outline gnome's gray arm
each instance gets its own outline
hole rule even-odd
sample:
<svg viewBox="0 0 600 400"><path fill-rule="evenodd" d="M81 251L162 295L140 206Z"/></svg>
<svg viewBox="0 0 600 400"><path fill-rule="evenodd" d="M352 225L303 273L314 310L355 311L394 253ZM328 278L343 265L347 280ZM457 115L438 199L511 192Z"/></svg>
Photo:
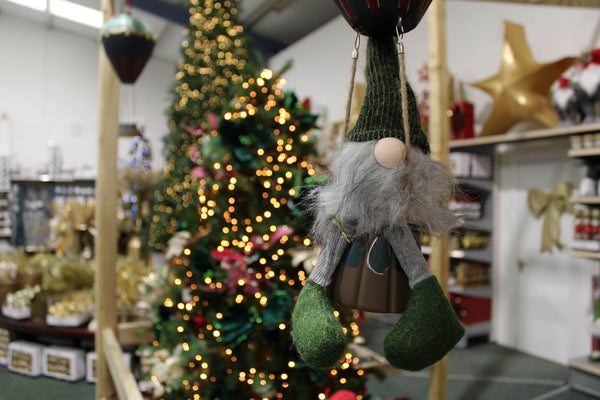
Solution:
<svg viewBox="0 0 600 400"><path fill-rule="evenodd" d="M327 235L325 243L320 253L315 266L309 277L310 280L323 287L326 287L330 285L332 281L332 277L340 261L348 243L340 229L333 228Z"/></svg>
<svg viewBox="0 0 600 400"><path fill-rule="evenodd" d="M411 288L421 281L433 275L432 274L423 256L419 247L416 242L411 229L406 225L389 228L384 235L386 239L390 244L403 270L406 274Z"/></svg>

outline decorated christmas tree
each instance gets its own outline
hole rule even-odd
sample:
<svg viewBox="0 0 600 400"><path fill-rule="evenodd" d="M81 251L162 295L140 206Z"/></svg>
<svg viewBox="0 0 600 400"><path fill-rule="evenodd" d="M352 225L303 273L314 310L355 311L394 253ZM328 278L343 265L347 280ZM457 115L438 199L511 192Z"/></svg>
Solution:
<svg viewBox="0 0 600 400"><path fill-rule="evenodd" d="M260 65L257 54L237 18L239 0L190 0L190 23L184 33L185 37L181 49L182 58L179 63L170 107L167 112L169 121L169 132L164 139L164 148L166 163L162 179L157 188L157 200L154 204L150 230L149 246L163 250L167 241L176 230L196 231L200 223L199 204L197 200L198 178L190 172L197 163L197 147L200 142L200 136L213 128L224 107L233 96L233 86L258 73Z"/></svg>
<svg viewBox="0 0 600 400"><path fill-rule="evenodd" d="M184 59L177 74L177 83L169 116L170 133L166 139L167 166L158 192L151 227L151 243L155 248L167 250L169 271L156 306L155 325L156 341L144 353L145 388L156 398L175 399L299 399L324 399L337 390L345 389L364 394L365 371L356 367L358 359L348 351L336 367L328 370L314 370L304 364L295 350L290 333L292 307L308 275L314 253L307 235L310 222L302 201L308 187L314 183L315 171L310 158L316 154L315 139L310 135L317 118L310 112L308 103L301 104L292 93L284 91L284 81L268 69L251 75L254 65L240 27L235 24L236 1L207 0L201 5L193 1L191 23L182 47ZM345 309L336 311L350 340L359 334L358 313Z"/></svg>
<svg viewBox="0 0 600 400"><path fill-rule="evenodd" d="M308 275L302 265L294 266L293 257L311 260L311 242L306 236L310 223L302 205L302 198L315 173L309 157L315 153L315 141L310 132L317 118L289 92L283 92L283 80L265 69L257 78L250 78L241 84L240 92L226 108L219 124L201 137L196 165L190 172L200 180L195 200L199 205L199 229L177 233L169 244L170 268L167 294L158 309L154 355L156 364L149 373L155 394L174 399L323 399L341 388L364 394L364 371L353 366L359 360L348 351L336 367L329 370L314 370L304 364L294 348L290 333L293 304ZM350 339L359 334L358 313L346 309L337 312Z"/></svg>

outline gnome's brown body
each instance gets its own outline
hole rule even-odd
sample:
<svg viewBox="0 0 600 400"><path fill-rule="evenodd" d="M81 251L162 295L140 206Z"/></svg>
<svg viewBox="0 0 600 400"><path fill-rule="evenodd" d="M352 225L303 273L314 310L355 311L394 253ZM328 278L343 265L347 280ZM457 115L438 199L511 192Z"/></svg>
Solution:
<svg viewBox="0 0 600 400"><path fill-rule="evenodd" d="M396 47L393 38L369 38L367 61L367 93L356 125L348 134L348 139L332 164L329 182L313 191L315 219L312 233L315 241L323 246L316 265L300 295L293 314L293 336L298 351L307 364L320 368L330 368L344 352L346 339L339 322L334 319L331 299L351 307L369 311L403 313L399 321L385 338L384 345L385 354L391 364L401 369L420 370L442 358L461 338L464 330L437 281L428 268L415 237L419 231L442 232L457 225L457 217L444 206L453 190L453 179L447 168L429 157L429 145L422 129L414 95L411 89L407 88L409 135L405 135L401 103L401 91ZM410 137L410 146L406 146L406 137Z"/></svg>

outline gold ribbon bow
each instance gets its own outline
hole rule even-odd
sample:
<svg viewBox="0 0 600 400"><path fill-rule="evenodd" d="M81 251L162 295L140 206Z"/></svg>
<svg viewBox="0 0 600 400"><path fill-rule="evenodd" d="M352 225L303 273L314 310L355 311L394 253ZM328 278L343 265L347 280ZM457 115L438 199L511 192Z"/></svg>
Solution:
<svg viewBox="0 0 600 400"><path fill-rule="evenodd" d="M551 253L554 245L560 249L564 246L559 242L560 230L560 217L569 207L569 200L572 190L572 185L569 183L556 184L552 192L548 193L537 189L532 189L528 190L528 202L529 208L535 217L539 218L543 213L545 216L542 231L542 235L541 252L547 252Z"/></svg>

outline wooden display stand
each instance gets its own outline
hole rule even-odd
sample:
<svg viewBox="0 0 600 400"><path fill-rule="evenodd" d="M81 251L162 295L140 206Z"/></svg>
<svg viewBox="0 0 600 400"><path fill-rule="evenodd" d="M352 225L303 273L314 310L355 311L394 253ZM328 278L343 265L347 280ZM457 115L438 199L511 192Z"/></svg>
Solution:
<svg viewBox="0 0 600 400"><path fill-rule="evenodd" d="M21 334L33 337L54 338L70 340L77 342L94 341L95 332L83 327L74 328L50 326L44 323L27 320L22 321L9 318L0 314L0 326L1 326L17 334ZM119 323L117 327L119 339L119 343L123 346L129 346L138 345L144 343L150 343L153 339L153 335L151 331L153 324L149 321L135 321L131 322Z"/></svg>

